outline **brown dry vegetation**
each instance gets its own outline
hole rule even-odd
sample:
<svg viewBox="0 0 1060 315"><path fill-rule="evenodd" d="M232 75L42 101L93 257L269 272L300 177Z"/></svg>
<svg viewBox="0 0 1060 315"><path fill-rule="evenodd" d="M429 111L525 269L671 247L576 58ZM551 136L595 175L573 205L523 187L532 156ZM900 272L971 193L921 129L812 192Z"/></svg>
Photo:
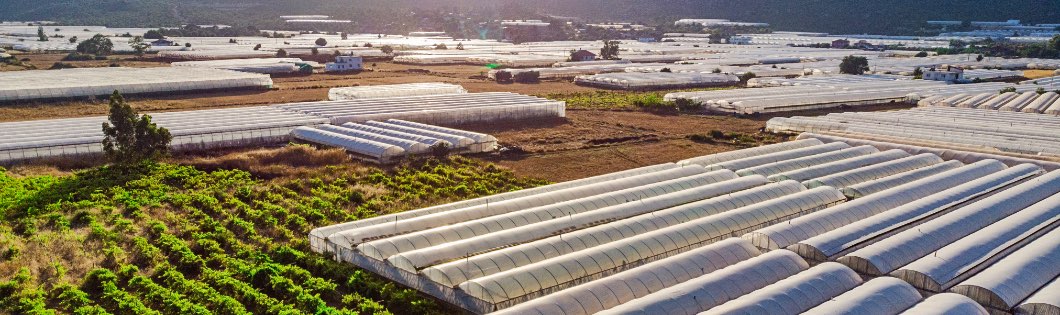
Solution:
<svg viewBox="0 0 1060 315"><path fill-rule="evenodd" d="M1023 76L1029 79L1037 79L1047 77L1056 76L1055 70L1025 70Z"/></svg>

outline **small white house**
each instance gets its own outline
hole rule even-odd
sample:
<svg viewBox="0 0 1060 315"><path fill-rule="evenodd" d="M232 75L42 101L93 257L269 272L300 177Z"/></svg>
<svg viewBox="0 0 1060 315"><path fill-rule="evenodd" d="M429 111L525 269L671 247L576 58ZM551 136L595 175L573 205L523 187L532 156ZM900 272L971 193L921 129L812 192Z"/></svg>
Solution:
<svg viewBox="0 0 1060 315"><path fill-rule="evenodd" d="M946 69L930 69L924 72L923 76L923 80L940 81L948 82L963 81L964 77L963 69L959 68L948 68Z"/></svg>
<svg viewBox="0 0 1060 315"><path fill-rule="evenodd" d="M748 36L731 36L728 40L728 44L739 45L747 45L751 44L752 41L752 37Z"/></svg>
<svg viewBox="0 0 1060 315"><path fill-rule="evenodd" d="M363 61L362 57L358 56L337 56L335 62L330 62L325 65L325 72L335 72L358 71L363 69Z"/></svg>

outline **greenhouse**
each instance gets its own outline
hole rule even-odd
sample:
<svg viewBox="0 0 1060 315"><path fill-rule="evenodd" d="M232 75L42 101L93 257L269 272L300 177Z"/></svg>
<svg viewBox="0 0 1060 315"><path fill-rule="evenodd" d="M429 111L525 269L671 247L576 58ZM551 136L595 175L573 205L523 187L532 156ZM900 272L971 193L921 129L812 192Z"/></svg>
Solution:
<svg viewBox="0 0 1060 315"><path fill-rule="evenodd" d="M87 68L52 70L13 71L0 73L0 102L59 99L109 95L116 90L125 95L201 91L235 90L240 89L270 89L273 83L270 76L233 71L202 68L187 69L173 68L132 68L112 67L110 68Z"/></svg>
<svg viewBox="0 0 1060 315"><path fill-rule="evenodd" d="M1054 229L1033 242L1025 246L950 289L950 291L964 295L981 304L990 308L1006 311L1019 306L1021 302L1026 300L1044 287L1060 274L1060 268L1055 268L1060 262L1060 229ZM1051 288L1055 292L1055 285ZM1055 296L1051 297L1055 303Z"/></svg>
<svg viewBox="0 0 1060 315"><path fill-rule="evenodd" d="M344 149L349 152L353 153L357 156L382 163L390 163L405 156L405 150L398 146L345 135L309 127L300 127L292 131L292 136L296 139L312 143L336 147Z"/></svg>
<svg viewBox="0 0 1060 315"><path fill-rule="evenodd" d="M796 255L786 251L774 251L759 255L686 281L675 284L642 297L627 302L598 314L697 314L702 311L710 309L807 270L810 266Z"/></svg>
<svg viewBox="0 0 1060 315"><path fill-rule="evenodd" d="M962 204L1001 190L1008 186L1038 174L1040 170L1030 167L1017 166L1006 170L994 171L969 179L964 179L963 184L952 183L946 187L935 189L930 193L921 195L918 199L872 213L864 213L852 220L846 219L839 213L834 211L822 212L824 217L830 216L833 221L848 222L826 230L822 229L804 236L796 244L786 247L806 258L815 261L833 260L845 254L869 245L881 239L916 226L921 223L923 218L947 213ZM887 190L891 193L912 192L925 186L910 186ZM950 178L945 174L919 183L928 184ZM970 170L977 166L981 169L990 166L973 164L966 167ZM775 226L774 229L783 229L783 226Z"/></svg>
<svg viewBox="0 0 1060 315"><path fill-rule="evenodd" d="M907 230L845 255L836 260L862 273L873 275L885 275L922 257L926 256L953 242L965 237L999 220L1022 210L1052 195L1060 192L1060 170L1035 178L951 212L945 214L918 226L915 230Z"/></svg>
<svg viewBox="0 0 1060 315"><path fill-rule="evenodd" d="M855 222L928 196L949 187L999 171L1006 167L998 161L982 161L959 169L946 172L853 200L843 204L787 221L781 224L760 229L743 236L759 247L772 250L787 247L798 242L836 229L843 228Z"/></svg>
<svg viewBox="0 0 1060 315"><path fill-rule="evenodd" d="M911 93L922 93L946 84L940 82L916 80L894 81L830 82L823 86L813 84L762 88L671 93L666 95L665 99L671 101L682 99L700 103L715 111L742 114L750 114L792 111L850 106L879 104L906 101Z"/></svg>
<svg viewBox="0 0 1060 315"><path fill-rule="evenodd" d="M923 143L933 146L940 143L972 151L978 148L991 148L990 153L1049 160L1053 157L1060 157L1060 136L1046 130L1060 123L1060 117L1018 112L986 111L971 109L936 107L926 107L900 111L867 113L840 113L814 117L772 118L767 124L767 130L774 132L823 132L828 134L876 137L899 138L896 143L918 144Z"/></svg>
<svg viewBox="0 0 1060 315"><path fill-rule="evenodd" d="M1058 225L1057 221L1060 217L1060 194L1045 199L1006 218L1000 220L936 251L934 257L925 257L911 263L892 273L896 277L903 279L921 289L936 292L941 292L981 270L983 266L993 263L1025 244L1032 242Z"/></svg>
<svg viewBox="0 0 1060 315"><path fill-rule="evenodd" d="M732 86L740 83L740 79L734 75L720 74L674 73L620 73L602 74L576 77L575 84L584 85L610 89L631 90L670 89L704 87Z"/></svg>
<svg viewBox="0 0 1060 315"><path fill-rule="evenodd" d="M1016 309L1016 313L1020 314L1043 315L1060 313L1060 281L1055 279L1049 283L1045 285L1035 293L1019 304Z"/></svg>
<svg viewBox="0 0 1060 315"><path fill-rule="evenodd" d="M929 297L900 314L903 315L948 315L952 314L971 315L989 315L990 313L980 305L968 298L958 294L948 293L943 293Z"/></svg>
<svg viewBox="0 0 1060 315"><path fill-rule="evenodd" d="M159 113L151 115L154 123L169 130L173 137L171 148L177 151L196 151L284 143L290 141L290 132L297 127L327 123L325 119L279 110L269 107L247 107L241 108ZM107 121L107 116L79 118L0 123L0 132L6 136L0 139L0 162L6 163L54 157L73 157L87 155L101 154L103 134L100 126Z"/></svg>
<svg viewBox="0 0 1060 315"><path fill-rule="evenodd" d="M329 100L333 101L394 97L413 96L422 96L452 94L466 94L467 90L458 85L443 83L412 83L408 84L380 85L333 88L329 90Z"/></svg>
<svg viewBox="0 0 1060 315"><path fill-rule="evenodd" d="M725 313L729 310L790 313L819 309L851 313L871 309L889 314L932 307L957 310L963 303L924 305L915 287L931 281L954 284L956 289L999 266L1035 264L1046 246L1033 247L1050 237L1056 222L1060 172L1046 173L1038 166L984 159L976 153L944 153L969 160L968 165L909 146L837 142L830 138L813 138L694 158L675 164L659 165L521 192L515 192L317 229L309 235L315 251L335 253L336 259L353 264L472 313L530 314ZM1056 274L1038 274L1040 280L1001 311L1008 311L1049 284ZM848 188L862 186L869 192L852 199L828 183ZM765 177L778 174L800 179L772 182ZM1001 288L1021 279L996 278L1004 284L981 284ZM900 276L864 280L856 273ZM906 268L929 276L906 278ZM1049 307L1047 297L1027 307ZM928 259L935 250L947 259ZM945 292L948 284L934 291Z"/></svg>
<svg viewBox="0 0 1060 315"><path fill-rule="evenodd" d="M498 121L565 117L565 102L506 92L492 93L449 94L441 95L397 97L284 104L273 107L331 119L332 124L341 124L351 122L359 123L373 120L380 121L390 119L397 119L429 124L449 125Z"/></svg>
<svg viewBox="0 0 1060 315"><path fill-rule="evenodd" d="M716 307L706 311L704 314L785 314L801 313L808 310L819 304L829 301L843 293L851 290L862 284L862 278L852 270L841 264L828 262L813 267L804 271Z"/></svg>
<svg viewBox="0 0 1060 315"><path fill-rule="evenodd" d="M907 283L898 279L890 277L880 277L868 281L859 286L813 308L806 311L807 314L861 315L885 315L896 314L913 306L923 299L921 294L913 287Z"/></svg>
<svg viewBox="0 0 1060 315"><path fill-rule="evenodd" d="M171 63L171 67L189 67L208 68L246 72L268 74L285 74L299 72L305 67L312 67L310 63L304 61L298 58L257 58L253 59L235 59L225 60L193 61L175 62Z"/></svg>
<svg viewBox="0 0 1060 315"><path fill-rule="evenodd" d="M233 49L229 48L223 49L195 50L162 51L158 53L158 58L176 60L214 60L237 59L266 58L272 58L277 56L275 51L254 50L248 46L243 49Z"/></svg>

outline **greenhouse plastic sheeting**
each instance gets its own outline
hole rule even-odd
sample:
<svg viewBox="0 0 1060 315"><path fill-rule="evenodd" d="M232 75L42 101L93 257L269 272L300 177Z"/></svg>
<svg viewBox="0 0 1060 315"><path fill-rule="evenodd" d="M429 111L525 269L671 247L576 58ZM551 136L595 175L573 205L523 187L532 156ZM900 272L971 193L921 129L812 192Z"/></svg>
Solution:
<svg viewBox="0 0 1060 315"><path fill-rule="evenodd" d="M989 315L986 309L970 299L958 294L946 293L931 296L910 308L899 314L904 315Z"/></svg>
<svg viewBox="0 0 1060 315"><path fill-rule="evenodd" d="M967 296L983 305L1002 310L1009 310L1025 300L1060 274L1060 268L1056 268L1060 263L1060 228L1054 230L1009 255L981 272L950 289L950 291Z"/></svg>
<svg viewBox="0 0 1060 315"><path fill-rule="evenodd" d="M443 83L412 83L408 84L380 85L333 88L329 90L329 100L341 100L366 99L373 98L438 95L449 94L466 94L467 90L458 85Z"/></svg>
<svg viewBox="0 0 1060 315"><path fill-rule="evenodd" d="M866 282L859 286L805 312L807 314L852 315L889 315L896 314L917 304L922 298L921 294L913 287L904 281L890 277L879 277Z"/></svg>
<svg viewBox="0 0 1060 315"><path fill-rule="evenodd" d="M7 101L66 98L109 95L116 90L124 94L136 94L247 88L266 89L272 87L273 82L269 76L234 71L204 68L132 68L117 67L113 68L89 68L0 72L0 102Z"/></svg>
<svg viewBox="0 0 1060 315"><path fill-rule="evenodd" d="M400 97L284 104L273 106L284 109L329 118L333 124L341 124L349 122L364 122L372 120L380 121L388 119L398 119L430 124L453 124L476 123L504 120L514 120L565 117L565 103L536 97L504 92L491 93L450 94L440 95Z"/></svg>
<svg viewBox="0 0 1060 315"><path fill-rule="evenodd" d="M806 311L862 284L862 279L852 270L841 264L830 262L826 262L790 277L706 311L699 314L759 314L763 315L778 314L776 315L799 313Z"/></svg>

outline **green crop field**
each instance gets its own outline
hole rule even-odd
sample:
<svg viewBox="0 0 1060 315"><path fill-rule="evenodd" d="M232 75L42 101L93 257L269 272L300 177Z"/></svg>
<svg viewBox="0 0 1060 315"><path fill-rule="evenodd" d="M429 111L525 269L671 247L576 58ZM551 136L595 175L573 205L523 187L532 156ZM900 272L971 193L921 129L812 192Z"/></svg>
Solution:
<svg viewBox="0 0 1060 315"><path fill-rule="evenodd" d="M393 313L404 314L451 313L443 305L409 290L308 250L307 234L312 228L408 209L544 184L540 181L515 177L510 171L462 157L412 162L385 169L350 162L343 152L296 146L209 158L183 158L125 173L101 167L54 175L20 174L0 170L0 313L31 314L315 314Z"/></svg>

